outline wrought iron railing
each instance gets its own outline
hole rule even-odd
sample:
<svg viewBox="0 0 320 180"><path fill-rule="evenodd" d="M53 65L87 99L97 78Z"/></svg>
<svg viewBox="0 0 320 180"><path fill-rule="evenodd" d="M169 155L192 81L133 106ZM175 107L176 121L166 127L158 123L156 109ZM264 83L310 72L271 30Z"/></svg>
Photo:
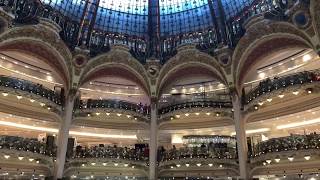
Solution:
<svg viewBox="0 0 320 180"><path fill-rule="evenodd" d="M311 134L307 135L293 135L285 137L275 138L264 141L255 145L253 149L252 154L248 154L253 157L258 156L269 153L277 152L290 151L304 150L311 149L319 149L320 147L320 135L318 134Z"/></svg>
<svg viewBox="0 0 320 180"><path fill-rule="evenodd" d="M11 88L13 90L18 90L23 91L34 94L43 98L45 98L53 102L58 105L62 105L64 100L64 95L59 94L48 88L47 88L40 84L36 84L30 81L20 79L6 76L1 75L0 78L0 86L7 88Z"/></svg>
<svg viewBox="0 0 320 180"><path fill-rule="evenodd" d="M293 86L305 84L320 81L319 71L318 70L316 71L306 71L288 75L280 77L275 77L272 79L268 78L265 80L260 82L256 87L252 89L243 96L245 96L245 100L244 104L248 104L249 103L258 97L270 92L287 88L291 86Z"/></svg>
<svg viewBox="0 0 320 180"><path fill-rule="evenodd" d="M84 41L87 47L90 51L90 55L93 56L109 51L111 46L119 43L128 47L131 53L135 58L144 63L148 57L152 54L156 56L163 63L176 54L179 46L189 44L193 44L200 50L213 55L216 48L223 46L235 47L238 41L245 32L244 25L248 19L258 14L264 15L267 18L272 18L277 20L281 20L285 19L285 11L293 5L295 0L290 1L258 0L253 1L250 5L238 8L236 14L232 16L226 16L221 25L225 27L214 28L186 34L182 34L172 37L160 37L159 41L156 48L151 48L150 42L142 38L129 36L121 33L117 34L113 32L108 32L98 29L93 29L86 33L82 33L81 22L75 21L73 17L68 17L52 7L43 4L38 0L0 0L0 6L9 11L15 15L15 23L24 24L35 24L39 22L39 18L46 18L51 20L58 24L62 29L60 36L72 51L77 46L82 46ZM231 1L223 6L225 10L234 8ZM216 34L224 34L222 40Z"/></svg>
<svg viewBox="0 0 320 180"><path fill-rule="evenodd" d="M45 155L54 157L56 153L56 146L49 147L46 143L38 141L37 139L24 138L20 137L12 136L0 136L0 149L4 149L22 151L31 152Z"/></svg>

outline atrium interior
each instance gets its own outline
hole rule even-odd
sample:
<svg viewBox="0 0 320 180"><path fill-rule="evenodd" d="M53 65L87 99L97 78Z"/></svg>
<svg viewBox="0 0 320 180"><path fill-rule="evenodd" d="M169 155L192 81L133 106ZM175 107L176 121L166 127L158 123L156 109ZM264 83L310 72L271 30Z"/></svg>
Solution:
<svg viewBox="0 0 320 180"><path fill-rule="evenodd" d="M142 180L251 180L280 180L289 179L320 180L320 0L0 0L0 179L32 179L55 180L81 179Z"/></svg>

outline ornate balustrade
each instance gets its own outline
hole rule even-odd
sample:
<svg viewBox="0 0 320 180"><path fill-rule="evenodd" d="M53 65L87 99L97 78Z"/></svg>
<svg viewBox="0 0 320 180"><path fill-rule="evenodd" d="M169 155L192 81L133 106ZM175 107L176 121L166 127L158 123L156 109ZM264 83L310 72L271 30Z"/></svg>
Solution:
<svg viewBox="0 0 320 180"><path fill-rule="evenodd" d="M308 135L294 135L286 137L276 138L265 141L258 144L254 147L253 151L251 156L253 157L275 152L290 151L306 150L313 149L319 149L320 147L320 135L316 134L312 134Z"/></svg>
<svg viewBox="0 0 320 180"><path fill-rule="evenodd" d="M82 148L81 146L77 146L74 151L73 158L97 158L116 159L125 160L140 161L147 162L149 157L148 150L136 148L118 147L115 146L111 147L112 146L100 147L96 146L89 148Z"/></svg>
<svg viewBox="0 0 320 180"><path fill-rule="evenodd" d="M43 98L48 101L60 107L63 103L63 95L58 94L52 90L42 86L41 84L36 84L32 82L25 80L20 79L6 76L0 76L0 87L3 96L7 96L9 92L10 93L15 93L21 95L24 93L28 93L31 97L35 95L38 98Z"/></svg>
<svg viewBox="0 0 320 180"><path fill-rule="evenodd" d="M192 161L192 159L236 159L237 155L235 147L228 147L223 145L225 144L220 144L218 143L211 146L205 147L207 146L196 147L198 146L192 147L186 147L178 149L172 148L174 149L168 150L164 150L166 149L159 150L159 154L158 161L163 162L177 160L188 159L188 161Z"/></svg>
<svg viewBox="0 0 320 180"><path fill-rule="evenodd" d="M128 118L133 117L140 117L136 119L140 121L142 117L143 121L147 121L149 117L150 113L150 108L149 106L145 106L141 104L136 104L129 102L125 101L113 100L103 99L105 100L95 100L89 99L85 101L80 99L80 103L77 107L77 112L78 116L82 117L89 116L96 114L105 113L108 115L113 112L117 114L125 112L126 113Z"/></svg>
<svg viewBox="0 0 320 180"><path fill-rule="evenodd" d="M36 139L31 139L13 136L0 136L0 149L3 150L9 151L14 150L19 152L20 151L24 151L34 153L41 154L54 157L56 153L56 147L48 147L45 143L41 142Z"/></svg>
<svg viewBox="0 0 320 180"><path fill-rule="evenodd" d="M316 82L320 81L319 71L317 69L316 71L312 71L308 72L307 71L294 74L290 74L285 76L280 77L276 77L273 79L269 78L265 80L260 82L259 85L254 88L247 93L246 93L243 104L248 104L252 101L256 99L260 96L270 93L274 91L281 90L290 87L299 86Z"/></svg>
<svg viewBox="0 0 320 180"><path fill-rule="evenodd" d="M202 100L198 101L194 101L186 102L175 104L169 106L163 107L159 109L159 114L162 115L173 112L179 110L185 109L200 108L204 108L223 109L232 109L232 102L226 101L222 101L216 100L218 101L212 100Z"/></svg>

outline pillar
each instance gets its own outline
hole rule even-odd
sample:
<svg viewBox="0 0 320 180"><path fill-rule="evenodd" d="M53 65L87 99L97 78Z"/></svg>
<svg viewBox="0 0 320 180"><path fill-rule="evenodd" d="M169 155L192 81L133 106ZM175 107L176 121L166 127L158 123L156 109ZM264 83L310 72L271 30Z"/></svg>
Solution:
<svg viewBox="0 0 320 180"><path fill-rule="evenodd" d="M157 167L157 148L158 150L157 143L158 139L157 124L157 102L155 99L151 104L151 115L150 128L150 132L149 151L149 180L156 180L157 178L157 171L156 173Z"/></svg>
<svg viewBox="0 0 320 180"><path fill-rule="evenodd" d="M74 97L69 95L65 103L65 108L63 117L63 121L60 124L60 125L57 142L57 158L55 164L54 175L54 179L62 179L66 157L67 148L69 135L69 131L72 121L73 110L74 104Z"/></svg>
<svg viewBox="0 0 320 180"><path fill-rule="evenodd" d="M247 167L248 153L248 148L246 136L246 123L245 118L241 109L241 103L240 99L238 95L233 95L232 100L233 101L234 117L235 126L237 143L238 156L240 175L240 179L244 180L248 179L248 171Z"/></svg>

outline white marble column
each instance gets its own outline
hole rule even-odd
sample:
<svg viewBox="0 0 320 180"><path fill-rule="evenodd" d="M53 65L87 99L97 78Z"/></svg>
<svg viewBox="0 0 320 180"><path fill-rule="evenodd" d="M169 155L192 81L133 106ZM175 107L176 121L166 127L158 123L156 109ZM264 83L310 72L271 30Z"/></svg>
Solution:
<svg viewBox="0 0 320 180"><path fill-rule="evenodd" d="M72 121L73 110L74 104L74 98L69 96L66 100L65 105L65 109L62 121L60 125L57 142L57 158L55 164L54 175L54 179L59 179L63 178L63 174L66 157L67 147L69 135L69 131Z"/></svg>
<svg viewBox="0 0 320 180"><path fill-rule="evenodd" d="M156 180L157 178L157 148L158 150L157 143L158 139L157 122L157 102L155 101L151 103L151 113L150 132L149 151L149 180Z"/></svg>
<svg viewBox="0 0 320 180"><path fill-rule="evenodd" d="M246 136L246 123L245 118L241 109L241 103L240 99L238 95L233 95L232 100L233 101L234 117L235 126L237 143L238 153L239 166L240 174L240 179L244 179L244 180L248 179L248 171L247 167L248 153L248 148Z"/></svg>

